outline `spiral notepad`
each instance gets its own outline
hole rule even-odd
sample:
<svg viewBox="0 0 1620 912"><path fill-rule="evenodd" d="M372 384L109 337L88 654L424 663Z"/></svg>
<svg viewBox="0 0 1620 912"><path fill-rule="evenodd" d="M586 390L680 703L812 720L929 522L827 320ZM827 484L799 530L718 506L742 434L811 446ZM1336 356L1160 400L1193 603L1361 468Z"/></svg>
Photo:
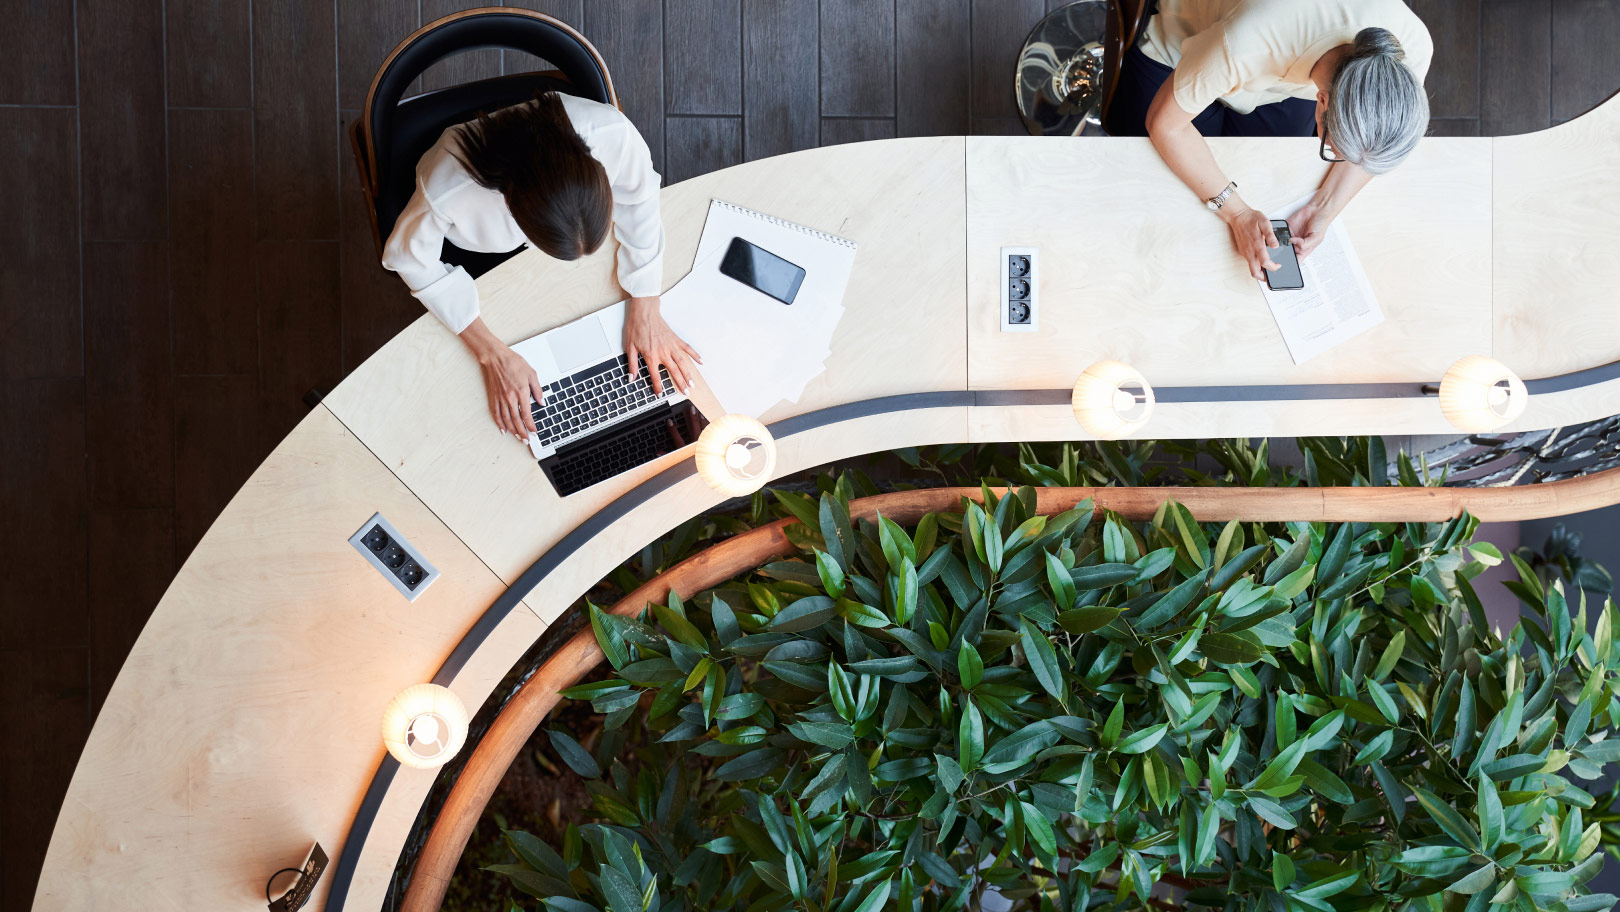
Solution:
<svg viewBox="0 0 1620 912"><path fill-rule="evenodd" d="M716 211L721 210L769 223L775 226L814 237L825 242L845 247L853 250L858 248L858 244L851 240L804 226L720 200L711 200L710 219L712 220ZM711 234L710 225L706 222L704 240L708 239Z"/></svg>
<svg viewBox="0 0 1620 912"><path fill-rule="evenodd" d="M780 401L796 402L809 382L824 371L832 337L843 311L842 301L858 245L852 240L719 200L712 199L691 272L663 297L665 318L674 330L703 356L701 374L726 411L759 416ZM805 269L805 278L792 305L785 305L720 273L717 267L732 239L739 237Z"/></svg>

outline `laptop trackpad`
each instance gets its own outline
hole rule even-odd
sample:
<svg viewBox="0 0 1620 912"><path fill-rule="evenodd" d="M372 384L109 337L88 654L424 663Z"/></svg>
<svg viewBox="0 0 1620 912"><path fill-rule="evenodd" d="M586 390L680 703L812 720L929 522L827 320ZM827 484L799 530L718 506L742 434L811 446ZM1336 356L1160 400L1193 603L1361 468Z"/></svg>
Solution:
<svg viewBox="0 0 1620 912"><path fill-rule="evenodd" d="M547 334L546 338L556 362L560 374L567 375L585 367L605 361L616 354L602 328L600 319L592 316L561 327Z"/></svg>

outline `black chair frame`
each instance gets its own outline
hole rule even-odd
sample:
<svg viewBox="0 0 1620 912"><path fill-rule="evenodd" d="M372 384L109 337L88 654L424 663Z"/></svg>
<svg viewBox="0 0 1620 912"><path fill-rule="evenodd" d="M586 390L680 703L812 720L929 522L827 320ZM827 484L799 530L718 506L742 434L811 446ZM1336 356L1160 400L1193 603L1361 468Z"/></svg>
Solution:
<svg viewBox="0 0 1620 912"><path fill-rule="evenodd" d="M414 190L416 164L447 127L473 119L481 111L491 111L528 100L540 91L554 90L617 106L618 100L607 66L594 46L574 28L553 17L524 9L496 7L461 11L425 25L401 42L387 57L373 78L361 117L351 124L350 138L370 216L372 231L379 257L396 221ZM432 65L456 53L485 48L525 51L549 62L556 70L503 76L450 87L400 101L421 74Z"/></svg>
<svg viewBox="0 0 1620 912"><path fill-rule="evenodd" d="M1109 0L1104 42L1104 73L1105 97L1101 113L1105 124L1118 82L1123 56L1136 43L1146 19L1149 6L1148 0Z"/></svg>

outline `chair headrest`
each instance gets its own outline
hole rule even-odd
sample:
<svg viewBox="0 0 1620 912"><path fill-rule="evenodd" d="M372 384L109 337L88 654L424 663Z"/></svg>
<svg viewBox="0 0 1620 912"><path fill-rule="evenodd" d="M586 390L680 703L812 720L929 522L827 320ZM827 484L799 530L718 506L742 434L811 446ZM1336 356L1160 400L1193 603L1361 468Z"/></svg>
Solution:
<svg viewBox="0 0 1620 912"><path fill-rule="evenodd" d="M414 168L415 160L447 125L470 118L479 108L491 110L522 101L537 89L564 88L570 94L611 105L617 101L605 64L587 40L571 27L543 14L508 8L485 8L453 14L420 29L398 46L375 75L363 114L368 161L375 174L379 197L379 230L385 239L401 206L392 187L405 184L403 176ZM419 106L414 99L402 109L400 100L422 73L437 62L457 53L484 48L509 49L528 52L549 62L566 79L566 85L550 80L486 80L491 89L477 83L431 93L435 98L423 97ZM400 116L412 119L410 125L397 122Z"/></svg>

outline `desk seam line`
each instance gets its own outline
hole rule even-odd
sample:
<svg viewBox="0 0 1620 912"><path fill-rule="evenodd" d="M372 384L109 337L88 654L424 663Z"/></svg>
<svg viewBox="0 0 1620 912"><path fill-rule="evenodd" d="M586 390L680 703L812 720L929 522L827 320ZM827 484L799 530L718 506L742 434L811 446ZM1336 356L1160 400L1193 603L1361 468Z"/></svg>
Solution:
<svg viewBox="0 0 1620 912"><path fill-rule="evenodd" d="M374 450L367 444L365 440L334 411L323 402L318 404L317 408L325 409L351 436L411 494L467 551L498 580L509 589L513 583L487 563L477 551L402 477ZM520 601L527 607L526 602Z"/></svg>

